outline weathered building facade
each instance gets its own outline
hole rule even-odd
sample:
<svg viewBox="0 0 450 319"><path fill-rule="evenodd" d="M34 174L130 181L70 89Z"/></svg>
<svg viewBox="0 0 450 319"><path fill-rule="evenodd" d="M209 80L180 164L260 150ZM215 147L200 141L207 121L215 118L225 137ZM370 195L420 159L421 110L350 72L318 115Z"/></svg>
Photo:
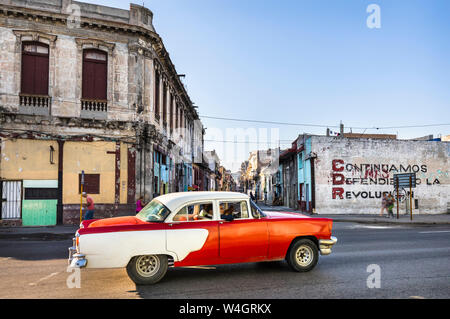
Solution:
<svg viewBox="0 0 450 319"><path fill-rule="evenodd" d="M136 197L143 196L145 202L160 194L185 190L192 185L192 164L203 150L203 127L196 111L160 37L152 25L153 13L145 7L131 4L129 11L68 0L0 0L0 140L0 173L2 200L1 224L36 225L79 223L81 177L84 172L84 190L92 196L96 205L96 217L106 217L133 213Z"/></svg>
<svg viewBox="0 0 450 319"><path fill-rule="evenodd" d="M272 204L274 197L274 184L275 186L273 175L279 171L279 159L281 159L279 148L273 148L275 149L261 150L250 152L248 160L242 163L239 179L239 183L241 191L250 194L250 192L254 195L256 199L264 201L268 204Z"/></svg>
<svg viewBox="0 0 450 319"><path fill-rule="evenodd" d="M450 142L367 138L356 138L300 135L297 140L298 180L298 198L300 210L320 214L378 214L381 209L381 202L383 194L396 194L394 186L394 174L403 173L416 173L417 187L412 189L413 214L430 214L447 213L450 200ZM399 213L409 212L409 189L399 189Z"/></svg>

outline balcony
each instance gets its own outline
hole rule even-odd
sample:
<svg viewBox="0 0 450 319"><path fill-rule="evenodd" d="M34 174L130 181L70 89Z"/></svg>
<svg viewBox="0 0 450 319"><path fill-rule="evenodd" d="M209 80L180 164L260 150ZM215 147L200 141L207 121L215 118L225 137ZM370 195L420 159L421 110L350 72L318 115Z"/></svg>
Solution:
<svg viewBox="0 0 450 319"><path fill-rule="evenodd" d="M102 120L106 120L107 118L107 101L105 100L97 100L85 99L81 99L81 115L80 113L81 118L86 118Z"/></svg>
<svg viewBox="0 0 450 319"><path fill-rule="evenodd" d="M52 101L51 97L42 95L19 94L19 113L25 114L46 116L50 115L51 101Z"/></svg>

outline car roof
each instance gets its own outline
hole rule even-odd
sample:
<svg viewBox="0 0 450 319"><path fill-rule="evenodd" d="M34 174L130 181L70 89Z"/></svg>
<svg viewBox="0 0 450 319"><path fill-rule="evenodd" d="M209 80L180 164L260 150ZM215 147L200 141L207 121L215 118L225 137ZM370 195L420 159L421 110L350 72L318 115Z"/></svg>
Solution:
<svg viewBox="0 0 450 319"><path fill-rule="evenodd" d="M182 205L187 202L201 200L229 200L227 199L236 200L244 200L248 199L248 195L242 193L234 192L212 191L196 191L192 192L181 192L171 193L164 195L159 196L155 198L157 200L167 207L169 210L173 211Z"/></svg>

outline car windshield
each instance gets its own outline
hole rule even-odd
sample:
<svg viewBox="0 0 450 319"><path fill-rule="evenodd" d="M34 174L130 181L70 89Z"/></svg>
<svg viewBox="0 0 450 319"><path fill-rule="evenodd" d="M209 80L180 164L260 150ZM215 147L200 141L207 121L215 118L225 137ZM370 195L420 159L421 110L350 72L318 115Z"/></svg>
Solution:
<svg viewBox="0 0 450 319"><path fill-rule="evenodd" d="M142 220L142 221L151 222L163 222L168 215L170 214L170 210L161 203L158 201L154 199L141 210L136 216L138 218Z"/></svg>
<svg viewBox="0 0 450 319"><path fill-rule="evenodd" d="M250 200L252 214L254 218L257 218L266 217L266 216L262 211L253 201L254 200Z"/></svg>

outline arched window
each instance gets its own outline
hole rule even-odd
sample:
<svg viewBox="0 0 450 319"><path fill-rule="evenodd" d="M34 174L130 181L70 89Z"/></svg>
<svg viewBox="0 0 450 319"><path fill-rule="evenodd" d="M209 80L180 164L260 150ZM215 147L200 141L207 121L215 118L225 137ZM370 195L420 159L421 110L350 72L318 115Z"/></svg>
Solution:
<svg viewBox="0 0 450 319"><path fill-rule="evenodd" d="M49 46L45 44L37 42L23 42L22 47L22 58L21 81L21 93L27 95L41 95L46 96L48 95L49 79Z"/></svg>
<svg viewBox="0 0 450 319"><path fill-rule="evenodd" d="M107 101L107 53L103 51L94 49L85 49L83 52L83 59L82 82L82 99L88 100Z"/></svg>

